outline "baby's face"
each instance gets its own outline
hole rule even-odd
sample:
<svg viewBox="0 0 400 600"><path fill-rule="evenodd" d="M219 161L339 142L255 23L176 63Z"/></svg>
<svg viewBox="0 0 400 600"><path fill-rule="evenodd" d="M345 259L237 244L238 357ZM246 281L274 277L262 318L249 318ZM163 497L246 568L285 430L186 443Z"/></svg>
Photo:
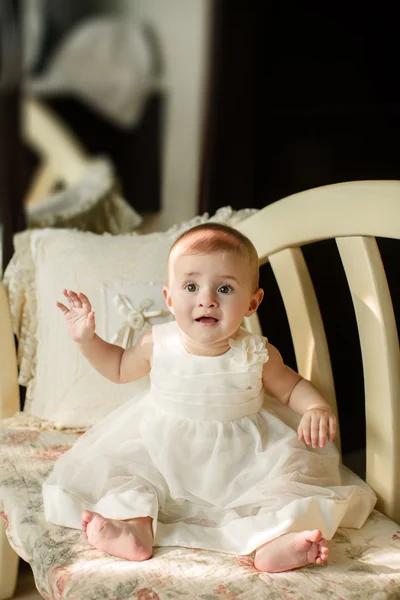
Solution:
<svg viewBox="0 0 400 600"><path fill-rule="evenodd" d="M216 253L187 255L177 253L171 257L169 268L169 285L164 288L164 295L167 305L173 313L180 328L186 338L200 347L214 345L221 347L228 344L228 338L235 338L244 316L250 316L257 308L263 296L262 290L254 290L252 286L251 269L245 258L227 252L223 253Z"/></svg>

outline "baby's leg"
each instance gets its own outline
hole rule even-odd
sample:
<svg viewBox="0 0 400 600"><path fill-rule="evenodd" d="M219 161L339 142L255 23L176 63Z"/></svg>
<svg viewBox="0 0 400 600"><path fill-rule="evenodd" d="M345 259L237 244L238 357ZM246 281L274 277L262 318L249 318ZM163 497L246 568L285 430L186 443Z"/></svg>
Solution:
<svg viewBox="0 0 400 600"><path fill-rule="evenodd" d="M140 517L128 520L119 520L104 518L98 513L85 510L82 514L82 525L85 535L88 540L95 548L117 557L133 561L143 561L149 559L152 555L153 540L152 521L152 517Z"/></svg>
<svg viewBox="0 0 400 600"><path fill-rule="evenodd" d="M265 544L256 550L254 564L259 571L266 572L279 572L286 571L303 567L311 563L321 564L327 560L329 552L326 541L319 530L290 533L281 536Z"/></svg>

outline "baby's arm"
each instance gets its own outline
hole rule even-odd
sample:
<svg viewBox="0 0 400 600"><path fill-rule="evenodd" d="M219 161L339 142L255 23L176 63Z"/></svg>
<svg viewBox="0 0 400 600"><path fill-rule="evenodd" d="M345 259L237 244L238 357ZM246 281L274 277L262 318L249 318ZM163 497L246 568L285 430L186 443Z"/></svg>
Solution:
<svg viewBox="0 0 400 600"><path fill-rule="evenodd" d="M322 395L308 380L304 379L297 373L285 365L279 352L275 347L268 343L269 359L264 365L263 372L263 384L267 391L283 403L288 405L296 412L303 415L298 430L299 438L314 447L320 446L324 447L327 439L333 441L336 431L336 418L328 403Z"/></svg>
<svg viewBox="0 0 400 600"><path fill-rule="evenodd" d="M56 303L63 313L69 334L76 343L81 352L92 366L106 378L116 383L125 383L133 381L149 373L152 354L152 335L151 330L147 330L139 339L134 346L126 350L116 345L108 343L95 333L95 317L88 299L83 293L76 293L70 290L62 290L69 303L69 308L60 302Z"/></svg>

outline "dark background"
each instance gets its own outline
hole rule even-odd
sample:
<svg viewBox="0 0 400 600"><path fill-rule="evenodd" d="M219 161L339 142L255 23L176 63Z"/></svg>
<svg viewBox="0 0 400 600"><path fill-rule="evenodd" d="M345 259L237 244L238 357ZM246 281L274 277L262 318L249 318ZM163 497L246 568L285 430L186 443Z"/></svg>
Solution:
<svg viewBox="0 0 400 600"><path fill-rule="evenodd" d="M399 83L400 57L395 9L382 3L355 4L282 2L275 3L220 0L216 12L210 97L201 194L202 208L212 211L228 203L237 209L247 206L261 208L288 195L311 188L346 181L372 179L400 179L400 98ZM304 252L318 297L330 349L340 417L343 454L356 452L365 448L365 423L362 366L358 336L350 294L334 240L305 247ZM271 342L279 348L288 365L297 368L287 321L277 286L269 266L262 269L262 282L266 295L259 312L263 329ZM399 268L399 243L387 240L379 240L398 321L400 303Z"/></svg>

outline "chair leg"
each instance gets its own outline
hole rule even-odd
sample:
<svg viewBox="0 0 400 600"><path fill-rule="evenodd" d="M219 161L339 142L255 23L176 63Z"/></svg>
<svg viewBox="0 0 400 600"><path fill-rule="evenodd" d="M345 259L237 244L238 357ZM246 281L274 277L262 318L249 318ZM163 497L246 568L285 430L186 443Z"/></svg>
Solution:
<svg viewBox="0 0 400 600"><path fill-rule="evenodd" d="M15 591L17 581L19 557L11 547L8 541L1 518L0 519L0 583L1 581L0 590L0 600L6 600L11 599Z"/></svg>

